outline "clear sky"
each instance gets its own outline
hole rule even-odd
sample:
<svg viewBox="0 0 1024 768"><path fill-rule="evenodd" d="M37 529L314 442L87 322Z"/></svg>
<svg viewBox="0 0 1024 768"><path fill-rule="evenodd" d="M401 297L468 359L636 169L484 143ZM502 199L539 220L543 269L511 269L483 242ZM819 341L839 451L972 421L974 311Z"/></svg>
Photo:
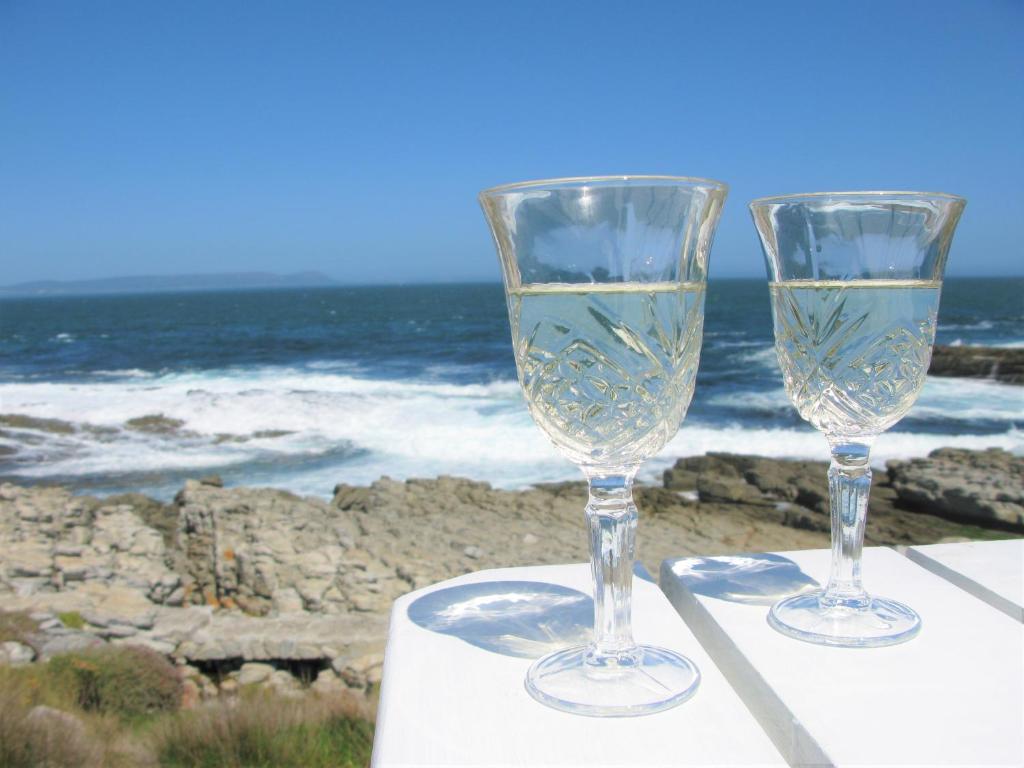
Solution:
<svg viewBox="0 0 1024 768"><path fill-rule="evenodd" d="M108 2L0 0L0 283L187 272L320 270L346 283L498 279L496 257L475 196L484 186L539 177L632 173L710 176L730 183L731 191L712 255L712 276L763 276L762 258L745 204L756 195L834 189L925 189L963 194L970 200L953 246L949 274L1024 274L1019 232L1024 216L1024 4L1019 0L937 0L632 2L497 0L457 2Z"/></svg>

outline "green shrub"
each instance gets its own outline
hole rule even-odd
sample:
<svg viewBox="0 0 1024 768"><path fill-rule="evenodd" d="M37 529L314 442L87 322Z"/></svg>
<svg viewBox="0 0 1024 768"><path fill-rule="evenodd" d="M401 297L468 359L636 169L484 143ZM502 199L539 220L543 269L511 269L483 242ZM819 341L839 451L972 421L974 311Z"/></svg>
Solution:
<svg viewBox="0 0 1024 768"><path fill-rule="evenodd" d="M71 686L78 706L85 710L114 714L128 718L177 709L180 702L182 690L181 678L177 671L162 655L143 647L108 645L83 651L55 656L48 664L49 673L59 687Z"/></svg>
<svg viewBox="0 0 1024 768"><path fill-rule="evenodd" d="M170 768L359 768L368 765L372 746L373 725L358 706L343 699L311 697L301 700L285 699L257 690L229 705L221 704L170 716L154 728L155 748L161 767Z"/></svg>
<svg viewBox="0 0 1024 768"><path fill-rule="evenodd" d="M75 611L57 613L57 616L64 626L73 629L81 629L85 626L85 621L79 612Z"/></svg>

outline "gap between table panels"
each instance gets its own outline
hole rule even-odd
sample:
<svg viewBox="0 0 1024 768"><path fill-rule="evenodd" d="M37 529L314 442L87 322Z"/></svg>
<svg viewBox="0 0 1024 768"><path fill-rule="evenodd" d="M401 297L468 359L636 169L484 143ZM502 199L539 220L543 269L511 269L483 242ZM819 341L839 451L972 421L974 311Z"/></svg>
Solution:
<svg viewBox="0 0 1024 768"><path fill-rule="evenodd" d="M1014 539L986 542L965 542L961 544L916 546L902 545L894 548L909 559L1019 622L1024 623L1024 602L1021 595L1024 590L1024 539ZM1013 598L1007 593L1007 588L1017 590ZM959 550L967 558L965 563L957 555ZM993 582L1003 582L1004 589L997 588ZM981 555L982 562L969 555Z"/></svg>
<svg viewBox="0 0 1024 768"><path fill-rule="evenodd" d="M828 572L828 550L665 560L661 569L662 589L764 731L791 765L1018 765L1024 763L1024 628L987 604L886 547L865 550L868 583L921 609L925 625L919 638L888 648L830 648L786 638L767 625L768 607L781 597L818 586L808 573L824 578Z"/></svg>

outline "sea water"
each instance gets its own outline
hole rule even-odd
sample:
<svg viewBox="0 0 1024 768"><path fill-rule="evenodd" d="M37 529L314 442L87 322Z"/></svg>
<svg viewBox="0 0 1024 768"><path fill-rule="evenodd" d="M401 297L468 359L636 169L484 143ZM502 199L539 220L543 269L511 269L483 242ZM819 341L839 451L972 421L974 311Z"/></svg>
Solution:
<svg viewBox="0 0 1024 768"><path fill-rule="evenodd" d="M509 487L580 478L578 468L555 449L531 418L519 383L503 288L497 283L0 299L0 481L65 484L79 491L100 494L136 489L168 500L187 478L218 472L228 485L267 485L328 497L337 482L366 484L386 474L398 479L454 474ZM654 481L675 458L715 451L820 459L825 449L822 436L802 419L787 395L774 346L769 286L764 279L724 280L712 277L706 289L703 341L692 402L679 432L641 467L640 478ZM988 381L928 377L913 408L874 442L873 460L919 456L941 446L1024 448L1021 388ZM1024 345L1024 279L945 279L936 332L937 344ZM140 431L136 418L163 415L163 430ZM6 418L57 419L61 424Z"/></svg>

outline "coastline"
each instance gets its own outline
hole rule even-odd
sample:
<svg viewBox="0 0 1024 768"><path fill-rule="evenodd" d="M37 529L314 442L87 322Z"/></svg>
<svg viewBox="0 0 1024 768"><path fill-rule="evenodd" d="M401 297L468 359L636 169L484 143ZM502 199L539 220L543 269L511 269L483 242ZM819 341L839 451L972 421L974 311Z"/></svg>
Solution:
<svg viewBox="0 0 1024 768"><path fill-rule="evenodd" d="M0 611L26 611L40 626L25 655L37 659L102 643L144 645L168 657L181 668L194 701L232 694L242 681L321 690L336 687L371 696L379 679L389 609L398 595L466 572L504 566L585 561L589 555L581 519L586 487L580 482L546 484L522 491L497 490L486 483L445 476L400 482L384 477L367 486L338 485L330 502L272 489L223 487L218 477L187 481L171 504L134 494L98 499L53 488L0 485ZM684 555L716 555L829 547L826 463L724 454L679 459L659 483L638 484L635 493L641 516L637 560L655 574L662 558ZM1005 452L947 449L923 459L891 463L888 471L876 472L866 538L867 545L898 545L1019 536L1024 532L1024 459ZM78 628L67 627L57 616L81 616Z"/></svg>
<svg viewBox="0 0 1024 768"><path fill-rule="evenodd" d="M496 284L306 289L28 300L6 304L0 347L0 480L19 484L66 483L81 493L104 495L140 491L169 502L188 478L218 472L228 486L271 486L327 499L334 482L368 485L384 474L400 479L455 474L511 489L580 478L577 470L556 453L529 416L516 378L503 291ZM676 437L641 469L649 483L678 457L725 451L798 459L823 458L825 440L800 419L785 392L772 339L768 291L763 279L709 282L703 344L694 400ZM986 347L985 355L1019 355L1024 336L1019 300L1024 279L950 281L944 288L933 369L910 413L874 445L873 463L881 471L887 459L920 457L941 446L981 449L996 445L1024 455L1019 387L999 380L1008 367L941 366L944 349L961 358L969 348ZM943 376L961 369L970 376Z"/></svg>

